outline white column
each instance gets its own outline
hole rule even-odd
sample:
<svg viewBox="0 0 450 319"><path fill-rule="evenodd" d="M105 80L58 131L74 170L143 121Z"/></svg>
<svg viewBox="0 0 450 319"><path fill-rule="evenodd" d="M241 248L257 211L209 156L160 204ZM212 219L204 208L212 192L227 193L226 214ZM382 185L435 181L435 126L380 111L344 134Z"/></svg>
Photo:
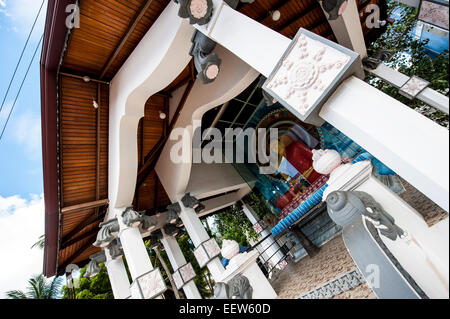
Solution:
<svg viewBox="0 0 450 319"><path fill-rule="evenodd" d="M410 77L406 75L401 73L393 68L381 64L374 70L367 69L367 71L371 73L379 78L384 80L388 82L398 88L402 87L409 79ZM449 113L449 98L446 96L430 88L426 88L418 94L416 98L441 111L448 115Z"/></svg>
<svg viewBox="0 0 450 319"><path fill-rule="evenodd" d="M350 138L360 145L440 206L448 212L449 206L449 131L391 97L355 77L351 77L342 83L324 105L319 115Z"/></svg>
<svg viewBox="0 0 450 319"><path fill-rule="evenodd" d="M202 243L210 238L207 232L204 228L201 222L194 209L186 207L185 208L183 204L180 200L179 202L181 209L180 217L195 247L198 247ZM209 262L207 266L213 277L217 281L225 270L220 260L217 257Z"/></svg>
<svg viewBox="0 0 450 319"><path fill-rule="evenodd" d="M379 237L401 265L430 298L448 298L449 268L449 237L448 218L437 225L438 229L428 226L421 215L406 203L396 194L390 190L371 174L372 166L368 160L354 164L351 164L341 168L340 173L335 178L331 177L323 197L324 202L331 192L339 190L344 191L358 191L365 192L373 197L389 215L393 217L396 225L406 232L406 238L393 240L387 238L382 235ZM371 274L365 269L359 269L364 276ZM344 231L344 242L346 242L346 236ZM383 276L382 270L379 276Z"/></svg>
<svg viewBox="0 0 450 319"><path fill-rule="evenodd" d="M367 50L365 45L365 41L361 26L360 17L358 9L356 4L356 0L349 0L346 8L342 15L338 19L334 20L328 20L328 21L339 44L340 44L360 54L361 58L367 57ZM328 14L324 10L326 17Z"/></svg>
<svg viewBox="0 0 450 319"><path fill-rule="evenodd" d="M174 271L175 271L180 267L186 264L187 262L176 239L172 236L167 236L169 235L164 234L164 236L161 240L170 262ZM184 286L183 290L188 300L189 299L202 299L200 293L193 280L192 280Z"/></svg>
<svg viewBox="0 0 450 319"><path fill-rule="evenodd" d="M116 214L120 227L120 231L119 235L120 239L131 275L133 281L138 277L153 270L153 266L152 265L146 248L142 239L140 231L137 227L128 227L123 223L121 214L124 209L121 210L117 209Z"/></svg>
<svg viewBox="0 0 450 319"><path fill-rule="evenodd" d="M269 262L271 264L270 268L276 266L281 260L284 257L282 252L280 251L280 247L271 234L269 230L263 230L260 234L260 238L264 238L270 236L262 242L260 247L265 252L261 255L264 255L264 260ZM259 221L259 217L254 212L251 207L247 205L242 201L241 202L243 205L243 211L244 213L253 225Z"/></svg>
<svg viewBox="0 0 450 319"><path fill-rule="evenodd" d="M131 295L130 290L130 284L125 266L122 258L118 259L113 259L110 257L109 250L105 248L105 252L107 260L105 264L108 274L109 279L115 299L125 299Z"/></svg>

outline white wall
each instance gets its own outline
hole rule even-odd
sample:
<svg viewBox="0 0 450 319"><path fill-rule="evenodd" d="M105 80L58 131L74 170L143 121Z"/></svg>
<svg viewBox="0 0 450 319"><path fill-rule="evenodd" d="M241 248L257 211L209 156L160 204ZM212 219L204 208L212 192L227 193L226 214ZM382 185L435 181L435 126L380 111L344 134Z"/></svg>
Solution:
<svg viewBox="0 0 450 319"><path fill-rule="evenodd" d="M187 100L174 127L175 128L185 128L190 135L188 143L190 147L189 152L191 152L192 144L192 132L201 125L201 119L207 111L230 100L238 95L254 81L258 77L259 73L229 51L219 45L214 50L222 60L221 69L219 75L215 81L209 84L205 85L196 80ZM191 172L192 158L190 153L186 154L185 161L179 164L175 164L171 159L170 154L172 147L179 141L169 139L164 147L155 169L161 182L169 197L173 202L178 200L185 194Z"/></svg>
<svg viewBox="0 0 450 319"><path fill-rule="evenodd" d="M173 81L187 65L191 58L188 53L191 45L190 40L194 30L188 22L178 17L178 4L171 1L141 41L111 82L110 91L109 136L109 193L110 207L117 208L131 205L133 198L136 182L138 161L137 156L137 128L139 120L144 114L145 103L150 96L163 89Z"/></svg>

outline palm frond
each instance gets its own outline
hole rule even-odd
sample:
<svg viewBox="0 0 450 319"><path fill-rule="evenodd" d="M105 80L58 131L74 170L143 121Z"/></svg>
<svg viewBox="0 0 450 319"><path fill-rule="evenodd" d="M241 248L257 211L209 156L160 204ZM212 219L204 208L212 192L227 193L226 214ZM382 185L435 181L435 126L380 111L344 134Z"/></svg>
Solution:
<svg viewBox="0 0 450 319"><path fill-rule="evenodd" d="M14 290L6 292L6 294L7 298L12 299L28 299L28 298L25 293L19 290Z"/></svg>
<svg viewBox="0 0 450 319"><path fill-rule="evenodd" d="M31 249L35 248L44 249L45 245L45 234L39 237L38 241L31 246Z"/></svg>

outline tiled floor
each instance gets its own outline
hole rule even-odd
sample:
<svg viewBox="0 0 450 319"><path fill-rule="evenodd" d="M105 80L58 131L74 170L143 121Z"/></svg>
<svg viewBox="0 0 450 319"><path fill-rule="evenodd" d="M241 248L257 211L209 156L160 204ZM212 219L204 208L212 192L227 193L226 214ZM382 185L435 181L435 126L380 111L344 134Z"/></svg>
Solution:
<svg viewBox="0 0 450 319"><path fill-rule="evenodd" d="M427 223L430 227L442 220L448 217L448 213L411 185L402 179L402 182L406 190L407 191L399 196L405 201L412 207L418 211L424 218Z"/></svg>
<svg viewBox="0 0 450 319"><path fill-rule="evenodd" d="M339 235L321 247L320 252L311 259L309 256L302 258L298 263L290 262L286 269L280 273L278 277L272 284L280 299L295 299L304 295L311 290L318 288L330 281L356 268L354 263L346 248L341 235ZM365 283L334 298L375 298L375 296L370 288Z"/></svg>

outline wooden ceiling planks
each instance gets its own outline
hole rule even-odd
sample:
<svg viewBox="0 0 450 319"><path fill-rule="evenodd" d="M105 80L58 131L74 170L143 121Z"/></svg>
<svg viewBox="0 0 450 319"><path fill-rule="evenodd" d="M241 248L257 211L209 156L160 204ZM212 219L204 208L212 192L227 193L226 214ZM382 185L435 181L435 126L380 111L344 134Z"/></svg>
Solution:
<svg viewBox="0 0 450 319"><path fill-rule="evenodd" d="M108 64L109 60L141 8L148 0L135 0L131 1L115 0L100 0L96 1L88 0L82 0L80 3L80 23L83 27L78 29L74 29L70 39L70 44L63 62L62 69L69 70L85 75L89 75L93 77L99 77L104 69ZM105 73L104 78L110 80L116 73L163 10L170 0L152 0L148 9L133 30L120 51L108 68Z"/></svg>

